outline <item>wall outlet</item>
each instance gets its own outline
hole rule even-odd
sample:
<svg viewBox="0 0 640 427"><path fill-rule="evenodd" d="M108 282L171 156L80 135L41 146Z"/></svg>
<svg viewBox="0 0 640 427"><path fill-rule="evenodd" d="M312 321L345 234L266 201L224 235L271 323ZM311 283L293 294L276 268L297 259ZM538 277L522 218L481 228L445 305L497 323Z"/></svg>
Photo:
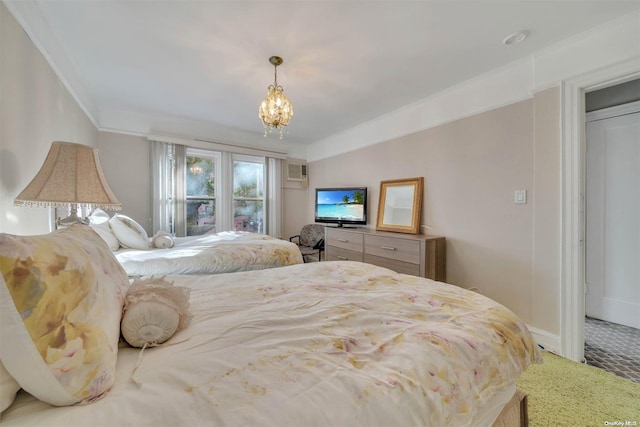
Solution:
<svg viewBox="0 0 640 427"><path fill-rule="evenodd" d="M519 204L526 204L527 202L527 191L525 190L516 190L514 194L514 203Z"/></svg>

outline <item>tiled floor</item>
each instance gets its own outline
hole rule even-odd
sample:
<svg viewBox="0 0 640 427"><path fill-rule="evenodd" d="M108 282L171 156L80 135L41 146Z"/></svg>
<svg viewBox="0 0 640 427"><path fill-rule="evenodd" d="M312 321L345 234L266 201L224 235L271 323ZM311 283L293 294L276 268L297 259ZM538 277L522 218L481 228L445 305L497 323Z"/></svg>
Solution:
<svg viewBox="0 0 640 427"><path fill-rule="evenodd" d="M587 317L585 321L585 357L587 364L598 367L635 382L640 383L640 330L625 326Z"/></svg>

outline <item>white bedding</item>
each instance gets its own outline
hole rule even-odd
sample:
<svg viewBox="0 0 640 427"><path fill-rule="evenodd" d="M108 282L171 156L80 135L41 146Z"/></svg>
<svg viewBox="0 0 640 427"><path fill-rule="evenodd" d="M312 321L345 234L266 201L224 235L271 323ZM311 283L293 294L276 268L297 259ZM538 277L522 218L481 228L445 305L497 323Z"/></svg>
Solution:
<svg viewBox="0 0 640 427"><path fill-rule="evenodd" d="M513 393L515 380L529 364L541 361L538 349L524 323L503 306L479 294L428 279L398 274L386 269L356 262L321 262L267 270L205 276L166 276L177 285L191 287L192 324L159 347L145 350L140 367L133 373L140 349L124 348L119 349L116 384L105 398L86 406L54 408L22 393L2 416L2 426L46 426L50 427L97 426L297 426L489 426Z"/></svg>
<svg viewBox="0 0 640 427"><path fill-rule="evenodd" d="M116 257L123 266L129 276L163 275L170 274L212 274L263 269L298 264L303 262L302 256L297 246L293 243L266 235L244 232L222 232L218 234L176 238L174 247L166 249L152 249L148 250L124 249L115 252Z"/></svg>

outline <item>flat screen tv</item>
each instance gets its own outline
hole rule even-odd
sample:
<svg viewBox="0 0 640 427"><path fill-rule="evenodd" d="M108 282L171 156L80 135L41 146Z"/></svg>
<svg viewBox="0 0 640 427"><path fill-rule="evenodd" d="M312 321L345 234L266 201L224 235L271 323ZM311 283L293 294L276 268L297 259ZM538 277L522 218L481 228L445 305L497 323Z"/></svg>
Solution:
<svg viewBox="0 0 640 427"><path fill-rule="evenodd" d="M315 222L320 223L331 223L335 224L339 227L346 225L366 225L367 221L367 187L346 187L342 188L316 188L315 207Z"/></svg>

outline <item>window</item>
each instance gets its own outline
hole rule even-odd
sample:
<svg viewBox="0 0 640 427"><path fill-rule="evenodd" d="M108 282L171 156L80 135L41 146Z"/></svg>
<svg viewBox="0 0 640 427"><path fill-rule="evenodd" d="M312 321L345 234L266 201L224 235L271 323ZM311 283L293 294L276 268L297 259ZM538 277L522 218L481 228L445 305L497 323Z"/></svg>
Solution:
<svg viewBox="0 0 640 427"><path fill-rule="evenodd" d="M264 233L264 218L265 170L263 158L246 156L234 156L233 161L233 208L234 230L239 231L246 231L260 233Z"/></svg>
<svg viewBox="0 0 640 427"><path fill-rule="evenodd" d="M240 148L241 154L151 140L151 159L153 182L153 233L161 230L171 232L176 236L190 236L234 230L266 234L280 238L282 213L281 186L282 172L281 157L271 157L272 152Z"/></svg>
<svg viewBox="0 0 640 427"><path fill-rule="evenodd" d="M188 148L186 152L186 177L185 181L186 187L186 235L190 236L216 232L216 197L219 192L217 186L220 181L218 177L220 160L220 153Z"/></svg>

